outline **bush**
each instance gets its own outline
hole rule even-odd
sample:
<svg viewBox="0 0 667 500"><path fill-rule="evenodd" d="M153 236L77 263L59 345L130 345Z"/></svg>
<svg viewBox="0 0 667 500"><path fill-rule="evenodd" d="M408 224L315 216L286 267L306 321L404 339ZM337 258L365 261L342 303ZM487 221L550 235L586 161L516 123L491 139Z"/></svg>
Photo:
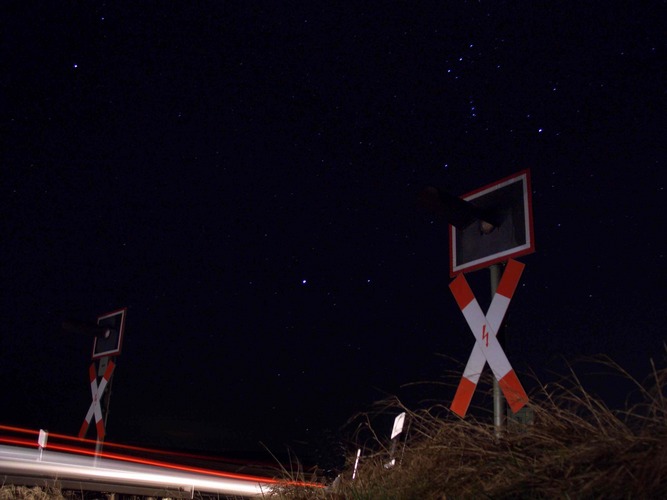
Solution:
<svg viewBox="0 0 667 500"><path fill-rule="evenodd" d="M381 403L384 410L393 414L406 410L410 424L409 433L398 454L396 467L387 468L389 445L374 433L368 417L367 430L376 436L374 453L365 452L354 480L351 475L355 456L348 457L347 466L334 486L320 492L287 487L274 492L280 498L409 499L481 498L667 498L667 406L665 394L667 369L654 369L646 383L639 383L608 358L602 362L633 383L640 397L640 402L621 411L612 410L600 399L586 391L573 369L563 381L548 385L537 384L538 388L531 396L527 411L532 414L531 423L510 425L498 437L489 414L461 419L444 406L436 405L424 410L411 411L395 398Z"/></svg>

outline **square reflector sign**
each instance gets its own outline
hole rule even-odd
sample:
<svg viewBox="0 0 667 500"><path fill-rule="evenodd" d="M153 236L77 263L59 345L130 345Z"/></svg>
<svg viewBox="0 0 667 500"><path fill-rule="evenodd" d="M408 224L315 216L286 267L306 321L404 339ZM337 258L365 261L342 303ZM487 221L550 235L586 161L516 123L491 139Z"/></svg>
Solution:
<svg viewBox="0 0 667 500"><path fill-rule="evenodd" d="M524 170L476 190L460 197L486 213L492 214L493 225L478 220L464 229L459 229L449 225L450 261L450 273L452 277L462 272L474 271L511 258L535 252L533 230L532 201L529 170Z"/></svg>
<svg viewBox="0 0 667 500"><path fill-rule="evenodd" d="M123 336L125 324L125 317L127 309L124 308L119 310L108 313L98 317L97 324L105 328L105 333L96 336L94 342L92 359L96 359L108 356L118 355L121 350Z"/></svg>

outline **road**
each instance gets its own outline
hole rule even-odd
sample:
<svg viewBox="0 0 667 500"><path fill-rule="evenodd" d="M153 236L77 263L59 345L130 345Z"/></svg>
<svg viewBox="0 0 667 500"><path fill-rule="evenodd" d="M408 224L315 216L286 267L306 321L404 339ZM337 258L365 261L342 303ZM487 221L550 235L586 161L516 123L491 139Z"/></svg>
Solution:
<svg viewBox="0 0 667 500"><path fill-rule="evenodd" d="M0 445L0 483L9 484L27 484L45 486L54 486L62 488L156 496L191 498L198 494L207 495L231 495L249 498L266 496L278 483L277 479L210 470L190 468L170 464L154 465L131 463L123 460L79 455L69 453L12 446ZM302 483L307 487L318 486Z"/></svg>

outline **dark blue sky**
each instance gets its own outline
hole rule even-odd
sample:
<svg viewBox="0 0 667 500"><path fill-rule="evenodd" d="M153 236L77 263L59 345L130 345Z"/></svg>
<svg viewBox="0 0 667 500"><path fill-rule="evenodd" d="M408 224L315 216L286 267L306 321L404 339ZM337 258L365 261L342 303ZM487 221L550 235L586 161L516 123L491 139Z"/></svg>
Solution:
<svg viewBox="0 0 667 500"><path fill-rule="evenodd" d="M664 358L666 279L663 243L665 92L664 2L634 3L498 2L294 4L269 2L253 3L74 2L56 6L14 1L4 7L2 153L2 337L0 367L4 411L1 422L76 434L90 402L87 374L92 341L60 330L64 318L90 319L119 307L128 307L126 339L115 376L108 432L110 440L229 451L267 442L275 446L298 442L306 449L326 429L334 429L387 393L416 401L427 396L448 405L455 388L401 389L400 385L421 380L439 381L466 361L473 339L449 292L447 226L416 209L416 195L429 184L461 194L520 170L531 169L537 253L521 258L527 267L510 308L508 356L519 370L532 369L548 378L548 369L593 353L607 353L641 378L649 372L649 357ZM477 294L488 294L488 271L469 276ZM614 383L596 382L598 390L615 397Z"/></svg>

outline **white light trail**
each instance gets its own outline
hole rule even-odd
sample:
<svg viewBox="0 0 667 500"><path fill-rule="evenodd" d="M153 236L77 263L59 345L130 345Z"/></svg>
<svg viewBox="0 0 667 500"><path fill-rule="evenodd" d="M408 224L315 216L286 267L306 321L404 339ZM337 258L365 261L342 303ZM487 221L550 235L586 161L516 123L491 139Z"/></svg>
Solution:
<svg viewBox="0 0 667 500"><path fill-rule="evenodd" d="M169 468L148 465L127 463L122 461L102 458L84 457L63 453L44 450L40 461L39 451L15 447L0 446L0 475L31 477L56 478L60 481L100 482L149 488L195 492L215 493L229 495L239 495L249 497L261 497L267 495L275 485L275 481L269 478L264 482L252 477L245 479L211 474L180 471Z"/></svg>

